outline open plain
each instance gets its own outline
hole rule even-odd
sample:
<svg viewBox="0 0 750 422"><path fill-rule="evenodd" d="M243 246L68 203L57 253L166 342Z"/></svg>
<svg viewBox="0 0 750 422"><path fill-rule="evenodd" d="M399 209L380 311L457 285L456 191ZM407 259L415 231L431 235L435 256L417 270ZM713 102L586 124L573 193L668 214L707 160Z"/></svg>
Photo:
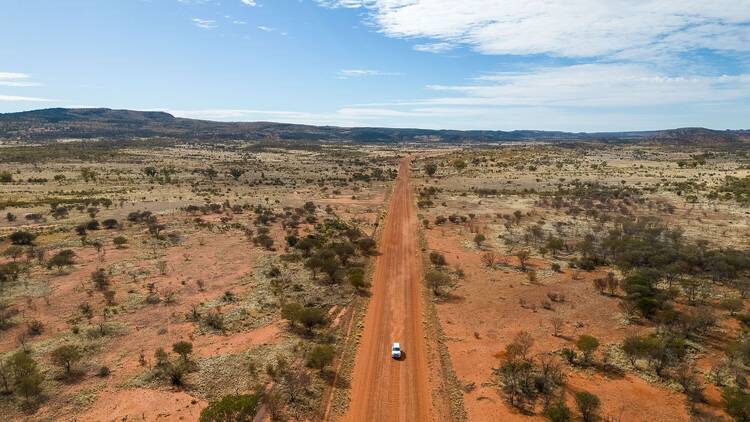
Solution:
<svg viewBox="0 0 750 422"><path fill-rule="evenodd" d="M505 420L709 421L736 418L746 402L748 353L746 299L750 289L748 183L750 158L742 148L584 142L457 146L328 145L323 143L207 142L78 141L2 146L2 169L0 372L0 411L16 420L224 420L232 414L257 420L486 421ZM389 357L390 343L400 342L406 354L400 361Z"/></svg>

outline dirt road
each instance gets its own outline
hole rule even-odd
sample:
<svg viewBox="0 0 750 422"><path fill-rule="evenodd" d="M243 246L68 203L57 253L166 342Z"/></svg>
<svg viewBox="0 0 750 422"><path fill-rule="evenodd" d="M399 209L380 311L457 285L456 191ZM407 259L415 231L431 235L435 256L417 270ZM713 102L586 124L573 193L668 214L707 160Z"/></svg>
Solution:
<svg viewBox="0 0 750 422"><path fill-rule="evenodd" d="M373 281L372 295L365 320L364 330L355 363L350 406L343 420L352 422L371 421L430 421L432 409L426 349L422 325L423 318L422 289L422 263L417 238L418 222L413 204L410 184L409 159L404 159L401 164L382 235ZM404 353L404 359L397 361L390 358L390 347L393 342L400 342Z"/></svg>

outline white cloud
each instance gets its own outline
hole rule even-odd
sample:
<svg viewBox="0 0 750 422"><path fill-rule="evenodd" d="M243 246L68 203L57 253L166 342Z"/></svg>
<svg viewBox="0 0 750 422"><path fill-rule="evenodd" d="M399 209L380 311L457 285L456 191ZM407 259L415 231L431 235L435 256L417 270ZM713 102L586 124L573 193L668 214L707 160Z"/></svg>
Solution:
<svg viewBox="0 0 750 422"><path fill-rule="evenodd" d="M453 44L446 42L439 42L435 43L416 44L413 47L414 50L422 52L436 53L443 53L451 50L455 48Z"/></svg>
<svg viewBox="0 0 750 422"><path fill-rule="evenodd" d="M218 5L218 2L213 0L176 0L180 3L185 4L206 5L204 4L214 5Z"/></svg>
<svg viewBox="0 0 750 422"><path fill-rule="evenodd" d="M346 79L347 78L357 77L378 76L397 76L402 75L402 73L394 72L385 72L377 70L367 69L343 69L338 72L338 77Z"/></svg>
<svg viewBox="0 0 750 422"><path fill-rule="evenodd" d="M256 27L258 28L257 29L267 32L271 32L275 31L275 28L270 27L261 25Z"/></svg>
<svg viewBox="0 0 750 422"><path fill-rule="evenodd" d="M425 38L453 44L465 44L484 54L507 54L516 55L543 54L566 57L592 57L621 54L629 56L652 51L675 53L688 50L702 48L730 51L750 51L750 0L510 0L350 0L318 0L319 4L328 7L363 7L369 11L373 23L386 35L401 38Z"/></svg>
<svg viewBox="0 0 750 422"><path fill-rule="evenodd" d="M672 110L657 112L651 110L637 111L604 109L588 114L565 108L540 106L520 107L460 107L426 106L407 108L346 106L330 112L313 113L290 111L241 109L197 110L165 110L176 116L182 117L226 121L270 121L313 125L407 127L442 129L467 129L505 130L526 129L584 131L652 130L674 127L703 126L719 129L735 127L737 122L750 113L750 103L730 110L709 106L688 110Z"/></svg>
<svg viewBox="0 0 750 422"><path fill-rule="evenodd" d="M31 77L31 75L25 73L7 72L0 72L0 80L5 79L26 79Z"/></svg>
<svg viewBox="0 0 750 422"><path fill-rule="evenodd" d="M438 96L430 98L402 101L350 105L339 110L338 115L364 122L398 122L407 126L435 127L437 121L442 127L472 129L506 129L533 128L570 131L629 130L702 125L711 126L711 122L726 122L727 127L737 127L743 113L750 113L750 74L709 76L693 75L666 75L644 65L626 64L588 64L563 67L540 68L529 71L486 74L461 85L435 85L426 87Z"/></svg>
<svg viewBox="0 0 750 422"><path fill-rule="evenodd" d="M705 51L742 62L750 51L750 0L354 0L316 0L321 7L362 8L367 23L386 36L414 41L413 49L420 52L445 53L462 46L486 55L524 56L528 58L516 73L488 73L464 83L426 87L433 94L421 99L349 106L339 111L358 116L388 116L411 125L429 119L457 127L507 127L508 116L515 116L516 127L534 127L601 130L604 125L610 129L698 125L706 121L740 122L741 113L750 110L750 74L720 75L716 61L701 57ZM577 65L528 68L538 55L576 59ZM513 69L514 59L504 61L505 69ZM612 120L601 124L596 117L605 115ZM570 126L574 122L582 125L578 128Z"/></svg>
<svg viewBox="0 0 750 422"><path fill-rule="evenodd" d="M209 30L217 28L218 26L217 22L215 20L209 19L193 18L192 21L194 25L200 28Z"/></svg>
<svg viewBox="0 0 750 422"><path fill-rule="evenodd" d="M529 72L487 74L474 80L472 84L451 86L428 86L433 91L455 94L454 96L418 101L413 104L521 106L604 107L630 107L728 101L750 98L750 74L729 76L671 75L662 74L644 65L628 64L587 64L563 67L541 68Z"/></svg>
<svg viewBox="0 0 750 422"><path fill-rule="evenodd" d="M324 7L335 8L358 8L366 6L369 2L365 0L317 0L317 3Z"/></svg>
<svg viewBox="0 0 750 422"><path fill-rule="evenodd" d="M0 95L0 101L9 102L56 102L57 100L42 98L32 97L20 96Z"/></svg>
<svg viewBox="0 0 750 422"><path fill-rule="evenodd" d="M241 0L241 3L247 6L249 6L253 7L258 5L256 0Z"/></svg>
<svg viewBox="0 0 750 422"><path fill-rule="evenodd" d="M26 87L37 86L40 84L38 83L27 80L32 76L24 73L8 72L0 72L0 86L19 87Z"/></svg>
<svg viewBox="0 0 750 422"><path fill-rule="evenodd" d="M178 117L225 121L272 121L301 122L314 124L316 120L320 121L326 115L319 113L315 113L288 111L260 110L252 109L218 109L196 110L177 110L167 109L165 111Z"/></svg>

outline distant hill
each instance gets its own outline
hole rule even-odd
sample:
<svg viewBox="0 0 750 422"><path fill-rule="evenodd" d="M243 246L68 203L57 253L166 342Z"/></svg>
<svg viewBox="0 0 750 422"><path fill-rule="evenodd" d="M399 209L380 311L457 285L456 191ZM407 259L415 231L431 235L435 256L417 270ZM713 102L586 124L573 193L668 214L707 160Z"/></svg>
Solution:
<svg viewBox="0 0 750 422"><path fill-rule="evenodd" d="M85 139L98 138L118 140L123 139L162 137L207 141L230 140L287 140L372 143L431 142L454 143L523 141L539 140L546 141L600 140L610 142L636 142L653 141L662 143L699 144L703 143L722 144L750 143L750 131L718 131L701 128L687 128L658 131L629 132L584 133L527 130L505 131L473 130L469 131L398 128L316 126L267 122L223 122L178 118L164 112L123 110L100 108L75 109L54 108L24 112L0 114L0 139L10 139L24 141L50 141L68 138Z"/></svg>

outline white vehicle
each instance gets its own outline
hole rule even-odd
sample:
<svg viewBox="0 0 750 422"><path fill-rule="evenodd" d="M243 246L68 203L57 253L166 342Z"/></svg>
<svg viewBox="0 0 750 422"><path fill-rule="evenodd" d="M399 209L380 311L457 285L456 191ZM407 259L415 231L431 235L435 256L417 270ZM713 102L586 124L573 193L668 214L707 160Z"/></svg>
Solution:
<svg viewBox="0 0 750 422"><path fill-rule="evenodd" d="M393 343L391 350L391 356L392 358L397 360L401 359L402 355L402 353L401 348L399 343Z"/></svg>

